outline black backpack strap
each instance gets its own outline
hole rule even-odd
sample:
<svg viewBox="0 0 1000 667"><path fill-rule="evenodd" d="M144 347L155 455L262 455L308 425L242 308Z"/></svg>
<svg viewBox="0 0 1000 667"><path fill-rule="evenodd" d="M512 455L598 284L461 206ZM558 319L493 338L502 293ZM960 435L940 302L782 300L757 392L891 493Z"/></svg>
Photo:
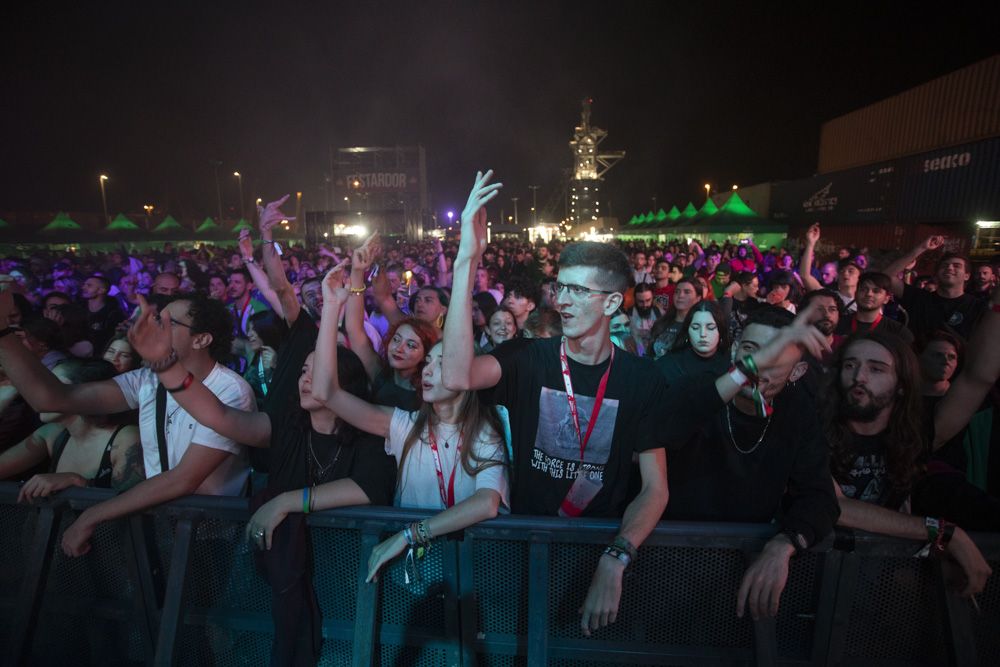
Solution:
<svg viewBox="0 0 1000 667"><path fill-rule="evenodd" d="M156 394L156 433L161 469L161 473L167 471L169 467L165 434L166 402L167 394L166 389L161 383L157 385Z"/></svg>
<svg viewBox="0 0 1000 667"><path fill-rule="evenodd" d="M52 453L50 459L50 464L49 473L55 473L57 469L59 461L64 451L70 437L70 434L68 430L63 430L56 439L53 444Z"/></svg>

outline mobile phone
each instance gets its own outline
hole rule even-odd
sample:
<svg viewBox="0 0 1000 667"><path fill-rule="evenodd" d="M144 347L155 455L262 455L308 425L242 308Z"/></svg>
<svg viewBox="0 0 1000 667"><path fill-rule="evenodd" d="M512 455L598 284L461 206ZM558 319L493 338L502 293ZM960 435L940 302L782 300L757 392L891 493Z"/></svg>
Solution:
<svg viewBox="0 0 1000 667"><path fill-rule="evenodd" d="M373 263L368 276L367 280L369 284L373 283L380 271L380 267L378 263Z"/></svg>
<svg viewBox="0 0 1000 667"><path fill-rule="evenodd" d="M740 240L740 244L749 244L750 240L749 238L745 238Z"/></svg>

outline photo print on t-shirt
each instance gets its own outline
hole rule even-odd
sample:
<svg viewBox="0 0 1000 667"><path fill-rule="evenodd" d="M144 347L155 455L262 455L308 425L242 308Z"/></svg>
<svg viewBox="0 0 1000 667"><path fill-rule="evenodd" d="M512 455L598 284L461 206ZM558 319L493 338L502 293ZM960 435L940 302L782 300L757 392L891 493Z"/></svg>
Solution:
<svg viewBox="0 0 1000 667"><path fill-rule="evenodd" d="M575 479L581 472L595 481L603 481L604 468L608 461L619 407L618 400L605 397L596 423L585 450L582 469L580 465L580 441L575 428L566 393L559 390L543 387L539 397L539 412L538 427L532 455L532 467L548 474L554 479ZM576 399L581 433L585 435L595 402L595 397L577 395Z"/></svg>

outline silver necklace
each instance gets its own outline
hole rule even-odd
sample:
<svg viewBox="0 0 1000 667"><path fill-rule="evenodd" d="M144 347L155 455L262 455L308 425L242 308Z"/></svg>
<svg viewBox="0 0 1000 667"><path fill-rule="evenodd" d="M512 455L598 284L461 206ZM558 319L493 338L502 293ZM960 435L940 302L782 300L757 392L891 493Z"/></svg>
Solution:
<svg viewBox="0 0 1000 667"><path fill-rule="evenodd" d="M326 474L337 462L342 450L342 443L338 445L338 448L331 462L327 465L323 466L315 453L312 441L312 429L307 433L307 443L309 451L315 465L314 480L320 482L325 479Z"/></svg>
<svg viewBox="0 0 1000 667"><path fill-rule="evenodd" d="M771 416L768 417L760 436L755 444L748 450L741 449L735 439L731 419L731 411L730 404L726 403L726 413L729 436L734 447L740 454L751 454L759 447L765 437L771 421Z"/></svg>

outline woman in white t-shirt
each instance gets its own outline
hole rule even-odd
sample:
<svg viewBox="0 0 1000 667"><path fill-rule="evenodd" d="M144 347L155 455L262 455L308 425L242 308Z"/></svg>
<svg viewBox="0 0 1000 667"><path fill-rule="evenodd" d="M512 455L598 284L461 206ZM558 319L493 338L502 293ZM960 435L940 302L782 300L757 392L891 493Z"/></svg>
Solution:
<svg viewBox="0 0 1000 667"><path fill-rule="evenodd" d="M419 388L423 401L419 409L412 412L372 404L340 388L337 380L336 329L341 310L348 299L362 297L341 287L339 273L330 272L323 282L323 312L314 365L313 396L324 403L344 420L362 430L385 437L385 451L397 459L399 471L395 502L397 506L433 510L439 513L423 521L417 522L375 547L369 561L368 581L372 581L381 566L409 548L425 546L433 539L496 516L501 505L509 507L506 451L502 425L495 409L480 403L476 392L458 392L445 389L441 375L442 343L435 344L427 354Z"/></svg>

